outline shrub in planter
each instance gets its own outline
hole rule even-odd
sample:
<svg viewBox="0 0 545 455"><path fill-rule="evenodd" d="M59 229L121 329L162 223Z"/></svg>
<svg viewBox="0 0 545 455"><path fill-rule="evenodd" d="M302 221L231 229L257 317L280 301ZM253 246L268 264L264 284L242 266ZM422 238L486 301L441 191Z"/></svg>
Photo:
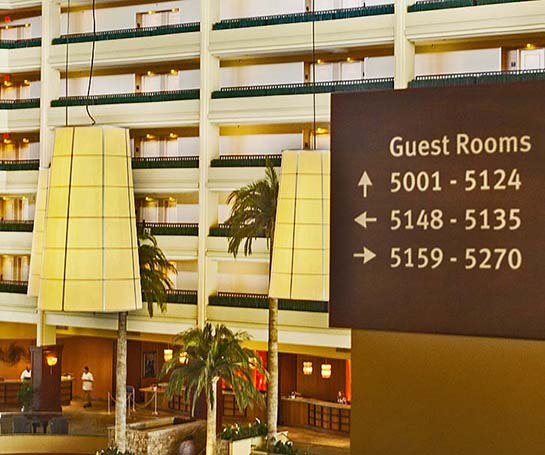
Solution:
<svg viewBox="0 0 545 455"><path fill-rule="evenodd" d="M17 392L17 400L21 403L23 412L29 411L31 407L33 398L33 390L32 383L28 381L29 382L23 382L19 388Z"/></svg>
<svg viewBox="0 0 545 455"><path fill-rule="evenodd" d="M96 455L135 455L131 452L122 452L120 451L116 448L106 448L108 449L104 449L98 452L97 450Z"/></svg>
<svg viewBox="0 0 545 455"><path fill-rule="evenodd" d="M306 455L308 452L301 452L295 448L292 440L286 438L286 440L273 440L265 445L265 446L258 449L255 453L272 454L295 455Z"/></svg>
<svg viewBox="0 0 545 455"><path fill-rule="evenodd" d="M253 423L247 425L241 426L235 423L235 424L229 426L225 426L220 434L220 438L224 440L232 440L234 441L248 438L252 438L267 435L267 427L266 423L262 422L257 418Z"/></svg>

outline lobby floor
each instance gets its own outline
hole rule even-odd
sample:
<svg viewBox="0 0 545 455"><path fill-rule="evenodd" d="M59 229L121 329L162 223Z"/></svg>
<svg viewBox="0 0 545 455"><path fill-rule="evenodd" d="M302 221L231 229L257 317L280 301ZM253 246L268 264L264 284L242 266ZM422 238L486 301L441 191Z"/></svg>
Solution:
<svg viewBox="0 0 545 455"><path fill-rule="evenodd" d="M69 421L69 430L71 435L102 436L107 436L107 427L114 425L115 416L113 411L108 415L107 403L103 401L94 401L92 408L83 408L82 401L74 400L71 405L63 408L63 412ZM307 452L310 455L350 455L350 444L349 437L340 434L295 427L286 427L280 426L279 431L288 431L289 437L295 442L295 446L303 453ZM168 416L173 414L160 411L158 416L154 416L151 409L141 407L137 405L136 412L131 412L127 419L128 423Z"/></svg>

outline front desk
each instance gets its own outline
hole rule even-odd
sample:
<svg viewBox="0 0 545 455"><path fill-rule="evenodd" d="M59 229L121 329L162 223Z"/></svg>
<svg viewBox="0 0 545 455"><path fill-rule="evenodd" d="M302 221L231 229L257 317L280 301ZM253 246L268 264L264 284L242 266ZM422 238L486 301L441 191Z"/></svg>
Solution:
<svg viewBox="0 0 545 455"><path fill-rule="evenodd" d="M18 405L20 404L17 398L17 393L23 381L16 379L18 380L6 380L0 381L0 405ZM67 376L61 378L61 404L64 406L70 405L72 398L73 386L73 378Z"/></svg>
<svg viewBox="0 0 545 455"><path fill-rule="evenodd" d="M283 425L319 428L320 429L348 433L350 432L350 420L351 406L348 404L341 404L308 398L293 398L281 397L281 422Z"/></svg>

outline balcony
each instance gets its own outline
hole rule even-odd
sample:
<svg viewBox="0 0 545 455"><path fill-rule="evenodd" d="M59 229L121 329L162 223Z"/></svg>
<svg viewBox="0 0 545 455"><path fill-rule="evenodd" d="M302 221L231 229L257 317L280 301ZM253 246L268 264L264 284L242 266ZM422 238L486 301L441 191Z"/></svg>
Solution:
<svg viewBox="0 0 545 455"><path fill-rule="evenodd" d="M495 4L529 1L531 0L421 0L408 7L408 12L428 11L433 10L477 6Z"/></svg>
<svg viewBox="0 0 545 455"><path fill-rule="evenodd" d="M26 99L4 100L0 100L0 109L5 109L7 110L18 109L39 108L40 104L40 98L32 98L30 99Z"/></svg>
<svg viewBox="0 0 545 455"><path fill-rule="evenodd" d="M28 38L30 39L10 40L0 40L0 49L15 49L33 47L41 47L41 38Z"/></svg>
<svg viewBox="0 0 545 455"><path fill-rule="evenodd" d="M5 171L22 171L31 170L35 171L39 169L39 159L34 159L30 160L0 160L0 171L4 170Z"/></svg>
<svg viewBox="0 0 545 455"><path fill-rule="evenodd" d="M133 169L149 169L172 168L199 168L199 156L164 156L162 157L136 157L132 159L132 165Z"/></svg>
<svg viewBox="0 0 545 455"><path fill-rule="evenodd" d="M218 294L209 297L209 305L216 306L261 309L269 309L269 297L264 294L238 293L224 292L218 292ZM279 299L278 305L280 310L295 311L322 313L328 313L328 302Z"/></svg>
<svg viewBox="0 0 545 455"><path fill-rule="evenodd" d="M252 97L264 96L327 93L353 91L378 90L393 89L393 78L377 78L375 79L368 79L341 81L331 81L312 83L299 83L235 87L225 87L212 93L212 99L227 98Z"/></svg>
<svg viewBox="0 0 545 455"><path fill-rule="evenodd" d="M267 160L270 160L273 165L277 167L281 165L282 154L272 154L270 155L230 155L220 156L219 158L211 160L211 167L221 168L238 167L262 167L266 166Z"/></svg>
<svg viewBox="0 0 545 455"><path fill-rule="evenodd" d="M0 280L0 292L5 293L27 294L28 281L4 280Z"/></svg>
<svg viewBox="0 0 545 455"><path fill-rule="evenodd" d="M34 220L6 220L2 219L0 222L0 231L9 232L32 232L33 228Z"/></svg>
<svg viewBox="0 0 545 455"><path fill-rule="evenodd" d="M188 304L197 305L197 290L186 290L174 289L167 291L167 303L174 304Z"/></svg>
<svg viewBox="0 0 545 455"><path fill-rule="evenodd" d="M115 104L142 103L187 100L192 100L199 99L199 89L189 89L187 90L161 91L157 92L133 93L109 94L104 95L76 96L62 97L56 100L52 100L51 107L77 106Z"/></svg>
<svg viewBox="0 0 545 455"><path fill-rule="evenodd" d="M209 236L212 237L229 237L230 233L230 226L224 223L219 223L219 224L215 226L211 226L209 230ZM265 234L262 233L257 236L259 238L265 238Z"/></svg>
<svg viewBox="0 0 545 455"><path fill-rule="evenodd" d="M296 23L309 22L317 22L329 20L343 19L359 17L381 15L394 13L394 4L387 4L385 5L377 5L351 8L299 13L251 17L222 20L213 25L213 30L218 30L249 27L258 27L272 25Z"/></svg>
<svg viewBox="0 0 545 455"><path fill-rule="evenodd" d="M138 222L137 224L139 228L143 228L150 229L152 235L157 236L198 236L198 223L154 223L145 222L147 223ZM1 230L1 224L0 227Z"/></svg>
<svg viewBox="0 0 545 455"><path fill-rule="evenodd" d="M52 44L70 44L96 41L115 40L121 39L145 37L166 35L193 32L200 32L200 22L192 22L180 24L149 27L102 31L95 33L86 33L63 35L60 37L53 39Z"/></svg>
<svg viewBox="0 0 545 455"><path fill-rule="evenodd" d="M463 73L435 75L417 76L414 80L410 82L409 87L413 88L428 87L437 87L452 86L471 85L514 82L525 81L545 80L545 69L540 69L536 70L497 71L485 72Z"/></svg>

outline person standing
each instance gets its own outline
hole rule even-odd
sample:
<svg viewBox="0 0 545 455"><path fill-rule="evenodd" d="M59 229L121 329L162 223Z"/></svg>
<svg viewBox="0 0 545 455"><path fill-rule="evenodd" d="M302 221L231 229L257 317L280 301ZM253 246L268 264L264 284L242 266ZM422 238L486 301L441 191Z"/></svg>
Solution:
<svg viewBox="0 0 545 455"><path fill-rule="evenodd" d="M93 388L93 384L94 380L93 374L89 371L89 367L85 365L84 370L81 378L82 380L82 389L84 393L84 403L83 408L92 407L91 398L91 392Z"/></svg>
<svg viewBox="0 0 545 455"><path fill-rule="evenodd" d="M25 371L24 369L20 376L21 381L31 380L31 371L30 366L26 366Z"/></svg>

